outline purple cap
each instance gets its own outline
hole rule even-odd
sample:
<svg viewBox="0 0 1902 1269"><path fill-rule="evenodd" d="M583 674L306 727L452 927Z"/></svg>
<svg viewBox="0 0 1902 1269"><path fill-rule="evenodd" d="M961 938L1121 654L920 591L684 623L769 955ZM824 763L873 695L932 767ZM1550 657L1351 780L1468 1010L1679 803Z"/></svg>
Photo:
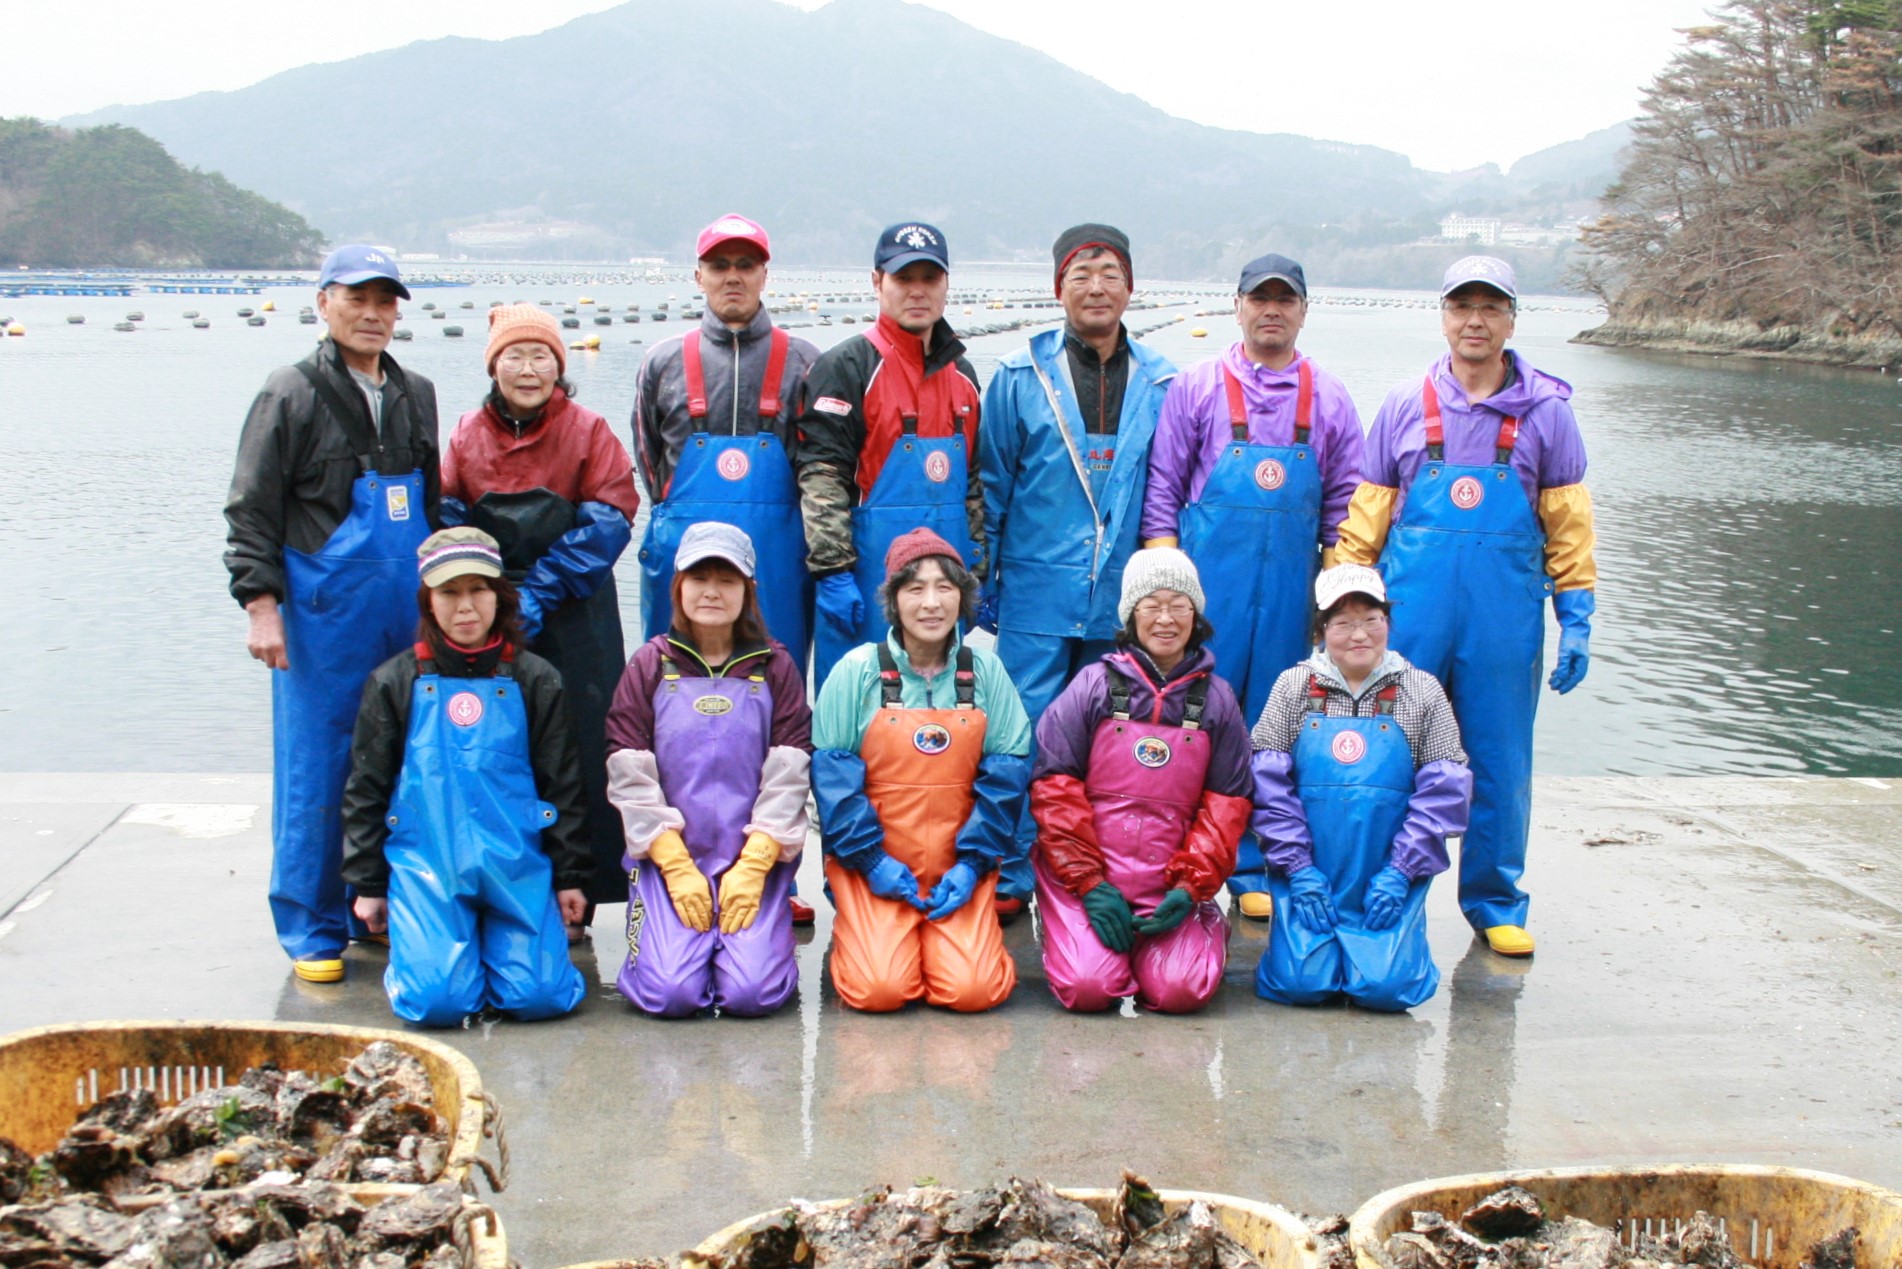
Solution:
<svg viewBox="0 0 1902 1269"><path fill-rule="evenodd" d="M352 286L377 279L385 279L392 283L397 294L406 301L412 297L403 283L395 261L379 247L365 244L350 244L335 248L323 262L317 287L320 291L333 284Z"/></svg>
<svg viewBox="0 0 1902 1269"><path fill-rule="evenodd" d="M1443 299L1462 287L1471 284L1483 284L1500 292L1516 302L1517 295L1514 271L1508 263L1495 257L1475 255L1466 257L1454 263L1446 272L1443 278L1441 293Z"/></svg>
<svg viewBox="0 0 1902 1269"><path fill-rule="evenodd" d="M885 229L881 234L875 251L874 268L883 273L897 272L912 263L923 261L932 263L949 272L948 251L943 234L933 226L920 222L901 222Z"/></svg>

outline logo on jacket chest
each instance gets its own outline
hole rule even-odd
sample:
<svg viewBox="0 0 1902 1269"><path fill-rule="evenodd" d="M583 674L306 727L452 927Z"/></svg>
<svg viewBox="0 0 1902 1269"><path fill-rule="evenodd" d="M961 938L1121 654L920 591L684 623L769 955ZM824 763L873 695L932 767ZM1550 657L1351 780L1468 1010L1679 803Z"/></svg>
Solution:
<svg viewBox="0 0 1902 1269"><path fill-rule="evenodd" d="M725 696L711 693L696 698L693 703L694 710L703 715L713 717L729 714L733 708L733 702Z"/></svg>
<svg viewBox="0 0 1902 1269"><path fill-rule="evenodd" d="M1454 506L1462 510L1470 510L1476 507L1482 502L1484 495L1484 487L1478 479L1470 476L1462 476L1454 482L1448 494Z"/></svg>
<svg viewBox="0 0 1902 1269"><path fill-rule="evenodd" d="M449 701L446 708L450 719L456 726L469 727L480 721L484 712L483 701L473 692L463 691L455 694Z"/></svg>
<svg viewBox="0 0 1902 1269"><path fill-rule="evenodd" d="M935 723L927 723L920 726L913 732L912 743L917 751L928 756L935 756L946 751L951 746L951 735L948 729L941 724Z"/></svg>
<svg viewBox="0 0 1902 1269"><path fill-rule="evenodd" d="M1171 761L1172 751L1167 742L1158 737L1149 736L1138 739L1135 743L1133 753L1137 762L1146 768L1157 769L1166 765Z"/></svg>
<svg viewBox="0 0 1902 1269"><path fill-rule="evenodd" d="M409 489L407 485L399 484L392 484L385 487L387 518L393 522L402 522L410 519L410 510Z"/></svg>
<svg viewBox="0 0 1902 1269"><path fill-rule="evenodd" d="M1335 735L1330 747L1333 758L1342 765L1351 765L1357 763L1367 754L1367 744L1365 739L1358 731L1344 730Z"/></svg>
<svg viewBox="0 0 1902 1269"><path fill-rule="evenodd" d="M952 466L949 456L941 450L934 450L925 457L924 472L927 478L936 483L942 483L950 479Z"/></svg>
<svg viewBox="0 0 1902 1269"><path fill-rule="evenodd" d="M750 460L744 451L736 448L730 448L722 451L716 463L716 469L721 477L727 480L736 482L745 478L750 470Z"/></svg>
<svg viewBox="0 0 1902 1269"><path fill-rule="evenodd" d="M1264 459L1256 467L1254 473L1255 482L1264 490L1272 491L1282 487L1286 478L1286 471L1282 463L1273 459Z"/></svg>

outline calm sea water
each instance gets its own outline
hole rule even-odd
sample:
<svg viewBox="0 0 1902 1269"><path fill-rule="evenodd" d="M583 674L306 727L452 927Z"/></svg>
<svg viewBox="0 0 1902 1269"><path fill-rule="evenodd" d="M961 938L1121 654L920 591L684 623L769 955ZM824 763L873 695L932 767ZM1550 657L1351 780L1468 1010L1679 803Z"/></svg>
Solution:
<svg viewBox="0 0 1902 1269"><path fill-rule="evenodd" d="M1600 534L1599 612L1591 677L1569 697L1546 696L1540 715L1538 769L1549 774L1902 774L1902 599L1896 552L1902 541L1902 384L1890 376L1579 348L1565 341L1601 316L1577 300L1531 302L1514 341L1536 364L1571 381L1588 446ZM13 688L0 696L0 770L268 770L270 755L268 676L244 655L245 620L225 589L222 506L241 419L267 372L304 354L319 330L294 320L312 291L281 287L256 297L21 298L0 304L29 334L0 340L0 448L14 489L0 518ZM618 321L598 327L583 306L581 335L602 335L600 352L570 355L581 398L624 434L641 351L683 325L619 322L626 305L695 297L684 272L659 282L601 281L588 270L550 267L480 273L471 287L417 291L403 322L417 335L396 356L436 382L446 428L484 392L481 334L490 300L609 304ZM1391 385L1414 378L1443 349L1431 295L1342 291L1317 295L1302 347L1344 379L1368 421ZM1182 365L1212 355L1234 334L1224 287L1162 289L1174 307L1130 314L1133 330L1185 315L1146 338ZM852 295L823 305L835 317L872 311L864 272L776 273L776 291ZM1045 271L961 269L957 286L1020 300L1048 296ZM970 341L982 377L1029 329ZM1025 317L1025 311L955 304L951 316L961 327ZM270 298L279 308L264 328L247 328L235 313ZM851 335L855 325L803 328L822 348ZM631 632L637 571L630 551L621 574ZM134 308L147 318L133 334L110 329ZM214 322L198 331L181 314L195 308ZM449 308L447 322L429 319L423 302Z"/></svg>

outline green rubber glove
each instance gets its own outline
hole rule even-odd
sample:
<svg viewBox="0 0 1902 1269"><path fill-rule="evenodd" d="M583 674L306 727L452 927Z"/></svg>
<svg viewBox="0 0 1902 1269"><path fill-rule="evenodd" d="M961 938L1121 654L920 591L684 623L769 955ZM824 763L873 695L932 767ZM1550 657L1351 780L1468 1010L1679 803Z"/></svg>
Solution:
<svg viewBox="0 0 1902 1269"><path fill-rule="evenodd" d="M1168 892L1149 917L1134 921L1134 929L1142 934L1152 936L1166 933L1174 929L1188 916L1195 906L1193 898L1187 891L1175 887Z"/></svg>
<svg viewBox="0 0 1902 1269"><path fill-rule="evenodd" d="M1103 881L1083 895L1081 900L1091 926L1101 943L1110 950L1121 953L1128 951L1133 943L1133 914L1125 897L1117 888Z"/></svg>

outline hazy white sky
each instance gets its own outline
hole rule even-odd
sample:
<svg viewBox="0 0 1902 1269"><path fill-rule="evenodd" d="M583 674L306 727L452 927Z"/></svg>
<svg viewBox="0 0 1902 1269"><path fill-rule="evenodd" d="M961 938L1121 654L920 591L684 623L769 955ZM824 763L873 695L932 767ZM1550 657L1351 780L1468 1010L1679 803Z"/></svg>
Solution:
<svg viewBox="0 0 1902 1269"><path fill-rule="evenodd" d="M1675 29L1701 22L1715 0L1596 0L1590 7L1551 0L1464 0L1456 5L1404 0L1025 0L929 0L971 25L1032 47L1174 114L1212 125L1378 145L1404 153L1425 169L1455 170L1490 161L1506 167L1519 156L1632 116L1640 93L1680 41ZM448 35L496 39L543 30L619 0L325 0L315 6L272 0L7 0L0 12L0 115L54 118L117 103L143 102L247 85L283 70ZM802 9L818 8L824 0L794 0Z"/></svg>

